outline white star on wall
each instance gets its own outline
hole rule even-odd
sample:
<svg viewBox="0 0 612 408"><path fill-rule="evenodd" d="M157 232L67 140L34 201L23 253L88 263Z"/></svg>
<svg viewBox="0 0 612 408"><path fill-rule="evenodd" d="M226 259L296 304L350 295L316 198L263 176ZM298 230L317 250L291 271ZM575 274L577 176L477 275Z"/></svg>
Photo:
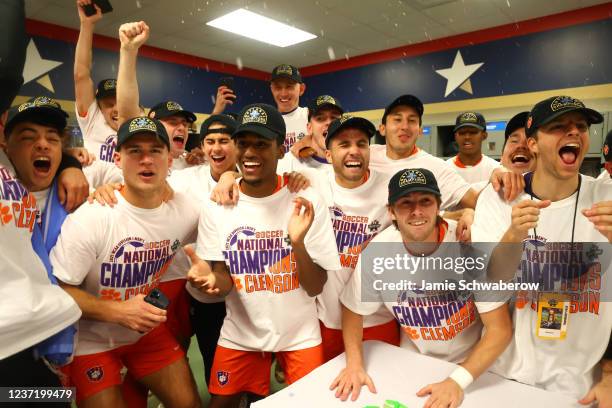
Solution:
<svg viewBox="0 0 612 408"><path fill-rule="evenodd" d="M26 59L23 74L25 84L35 79L40 78L37 82L52 92L54 92L53 86L47 73L52 70L63 64L63 62L44 59L41 56L33 40L31 38L26 51Z"/></svg>
<svg viewBox="0 0 612 408"><path fill-rule="evenodd" d="M452 67L444 69L436 70L437 73L447 79L446 91L444 97L446 97L459 87L472 95L472 90L470 76L476 72L484 63L480 63L465 65L460 51L457 51Z"/></svg>

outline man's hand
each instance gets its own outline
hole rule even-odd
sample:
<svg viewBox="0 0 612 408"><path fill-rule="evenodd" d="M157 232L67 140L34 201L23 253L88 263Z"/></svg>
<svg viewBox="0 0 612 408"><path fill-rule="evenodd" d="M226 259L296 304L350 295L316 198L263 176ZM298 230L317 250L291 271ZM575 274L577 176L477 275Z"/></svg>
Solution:
<svg viewBox="0 0 612 408"><path fill-rule="evenodd" d="M300 140L296 141L290 150L290 153L294 155L295 157L304 159L310 157L315 154L315 150L312 146L313 142L313 138L312 135L307 135Z"/></svg>
<svg viewBox="0 0 612 408"><path fill-rule="evenodd" d="M58 177L58 197L60 202L68 212L72 212L84 202L89 192L89 185L81 169L75 168L67 168L61 172Z"/></svg>
<svg viewBox="0 0 612 408"><path fill-rule="evenodd" d="M118 302L119 312L120 317L118 323L125 327L138 332L145 333L155 328L161 323L166 322L166 311L156 307L144 301L145 295L139 294L123 302Z"/></svg>
<svg viewBox="0 0 612 408"><path fill-rule="evenodd" d="M296 172L289 173L284 173L283 177L287 177L287 186L288 190L292 193L296 193L307 188L311 185L309 180L305 176L300 173Z"/></svg>
<svg viewBox="0 0 612 408"><path fill-rule="evenodd" d="M114 192L116 190L120 190L124 186L120 183L112 183L110 184L105 184L97 188L87 199L90 204L96 201L103 206L107 204L112 208L118 202Z"/></svg>
<svg viewBox="0 0 612 408"><path fill-rule="evenodd" d="M91 165L97 158L85 148L81 147L76 147L74 148L69 148L64 150L65 152L78 159L82 167L86 167Z"/></svg>
<svg viewBox="0 0 612 408"><path fill-rule="evenodd" d="M140 48L148 39L150 30L148 26L143 20L139 22L135 22L122 24L119 29L119 35L121 43L121 47L124 49L129 49L136 50Z"/></svg>
<svg viewBox="0 0 612 408"><path fill-rule="evenodd" d="M215 105L212 114L220 114L224 112L228 105L231 106L235 102L236 96L233 90L228 88L224 85L218 87L215 101Z"/></svg>
<svg viewBox="0 0 612 408"><path fill-rule="evenodd" d="M522 242L527 236L529 230L536 227L539 219L540 209L548 207L552 202L549 200L538 201L528 200L523 200L512 207L511 220L511 225L508 230L507 234L509 233L513 242Z"/></svg>
<svg viewBox="0 0 612 408"><path fill-rule="evenodd" d="M471 227L474 221L474 217L475 213L473 209L469 208L464 208L462 214L457 224L456 233L456 238L459 242L466 243L471 242Z"/></svg>
<svg viewBox="0 0 612 408"><path fill-rule="evenodd" d="M593 223L596 229L612 243L612 201L605 201L603 202L595 203L591 208L582 210L582 214L587 217L588 220Z"/></svg>
<svg viewBox="0 0 612 408"><path fill-rule="evenodd" d="M92 0L77 0L77 8L79 16L80 21L82 25L85 24L93 26L100 20L102 19L103 15L101 9L95 4L94 4ZM83 8L83 7L92 4L96 11L96 14L87 17Z"/></svg>
<svg viewBox="0 0 612 408"><path fill-rule="evenodd" d="M494 189L498 193L503 190L504 199L509 202L515 199L524 191L525 183L523 175L512 172L502 167L494 170L491 175L490 181Z"/></svg>
<svg viewBox="0 0 612 408"><path fill-rule="evenodd" d="M294 205L294 209L288 224L288 232L292 245L299 245L304 243L304 239L314 220L314 209L311 202L302 197L298 197L293 200Z"/></svg>
<svg viewBox="0 0 612 408"><path fill-rule="evenodd" d="M598 405L598 408L612 408L612 376L608 376L610 377L605 377L590 390L585 397L578 401L581 405L590 405L597 401Z"/></svg>
<svg viewBox="0 0 612 408"><path fill-rule="evenodd" d="M239 187L236 182L236 178L233 172L226 172L221 175L217 184L211 193L211 200L220 205L234 206L238 203L239 193Z"/></svg>
<svg viewBox="0 0 612 408"><path fill-rule="evenodd" d="M441 382L427 385L417 392L417 397L424 397L429 395L429 397L425 403L423 408L430 408L434 407L439 408L458 408L464 398L464 393L460 386L453 379L448 378Z"/></svg>
<svg viewBox="0 0 612 408"><path fill-rule="evenodd" d="M186 246L184 249L191 261L192 265L187 275L187 279L193 287L208 295L219 295L220 290L216 285L216 276L211 270L210 265L205 261L199 258L191 246Z"/></svg>
<svg viewBox="0 0 612 408"><path fill-rule="evenodd" d="M360 393L362 385L366 384L370 392L375 394L377 392L374 384L372 380L362 367L350 367L346 366L335 379L330 386L330 390L333 390L337 388L335 395L336 398L340 398L342 401L346 401L350 393L351 395L351 401L355 401L358 397Z"/></svg>
<svg viewBox="0 0 612 408"><path fill-rule="evenodd" d="M201 148L197 147L192 149L192 150L188 152L185 158L187 163L192 166L199 165L206 163L206 160L205 155Z"/></svg>

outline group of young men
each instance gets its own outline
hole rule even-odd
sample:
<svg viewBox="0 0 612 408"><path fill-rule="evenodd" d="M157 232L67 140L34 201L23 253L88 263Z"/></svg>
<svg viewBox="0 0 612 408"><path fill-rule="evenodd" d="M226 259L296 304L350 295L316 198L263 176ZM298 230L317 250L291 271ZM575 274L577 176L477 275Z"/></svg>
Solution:
<svg viewBox="0 0 612 408"><path fill-rule="evenodd" d="M236 101L234 91L221 86L214 112L199 127L205 164L191 164L184 152L189 128L197 118L175 101L160 101L145 115L139 100L136 66L138 51L150 35L146 22L125 23L118 29L121 42L118 78L101 80L95 90L90 74L93 30L102 13L86 16L82 8L92 0L76 0L82 27L75 55L76 111L87 151L96 158L82 168L61 150L67 115L53 99L39 96L10 109L2 121L4 140L0 154L2 238L8 280L0 292L11 301L11 316L0 316L0 369L3 385L74 385L78 406L146 406L149 390L166 406L193 407L202 405L185 353L195 332L204 361L211 407L235 407L267 396L273 358L289 384L346 351L346 367L329 387L339 399L357 398L364 383L374 393L377 378L368 376L362 350L363 340L377 340L459 364L453 372L440 374L440 382L414 389L428 407L458 407L472 382L488 369L509 379L572 396L583 405L612 406L612 374L609 258L612 235L612 135L608 135L603 148L606 172L596 180L579 172L589 145L589 126L603 121L601 114L568 96L552 96L508 121L500 163L482 154L481 143L487 136L485 119L479 112L463 112L456 119L457 156L445 161L417 148L425 107L415 95L401 95L386 106L378 131L386 144L370 145L377 128L365 118L348 115L335 97L321 94L307 107L298 106L305 87L297 67L283 64L273 69L270 86L276 107L262 103L243 106L236 119L222 111ZM394 244L398 254L410 257L461 257L468 241L495 244L484 279L538 281L540 289L495 297L469 290L420 291L375 289L371 284L376 275L363 252ZM80 205L73 213L68 197L80 202L85 177L97 200ZM421 271L422 279L435 281L442 271ZM45 343L69 348L62 357ZM28 377L6 374L28 366ZM53 368L54 374L38 359L41 355Z"/></svg>

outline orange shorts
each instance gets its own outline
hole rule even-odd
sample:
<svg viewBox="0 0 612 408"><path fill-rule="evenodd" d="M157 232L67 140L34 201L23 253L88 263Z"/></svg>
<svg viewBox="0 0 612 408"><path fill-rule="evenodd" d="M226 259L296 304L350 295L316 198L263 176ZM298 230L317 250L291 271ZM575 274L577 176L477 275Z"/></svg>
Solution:
<svg viewBox="0 0 612 408"><path fill-rule="evenodd" d="M167 319L166 324L171 333L175 335L179 340L190 339L193 334L189 312L191 303L191 298L185 287L186 282L185 278L159 283L159 288L168 298L170 302L167 312Z"/></svg>
<svg viewBox="0 0 612 408"><path fill-rule="evenodd" d="M364 328L363 331L363 341L370 340L377 340L385 342L392 345L400 346L400 337L399 326L395 319L380 325ZM322 341L324 356L324 361L326 362L334 358L344 352L344 346L342 334L342 330L328 328L320 321Z"/></svg>
<svg viewBox="0 0 612 408"><path fill-rule="evenodd" d="M136 343L100 353L76 356L70 364L62 368L64 386L76 387L76 395L77 403L84 400L105 389L122 384L122 380L120 372L123 366L127 368L133 378L139 379L162 369L177 361L186 355L168 329L162 324L141 338Z"/></svg>
<svg viewBox="0 0 612 408"><path fill-rule="evenodd" d="M272 354L275 354L278 361L283 367L288 385L295 382L323 364L323 352L321 344L304 350L284 351L272 353L268 352L255 352L230 349L218 345L216 350L211 372L211 380L209 386L209 393L219 395L231 395L243 392L248 392L258 395L265 396L269 394L270 372L272 361Z"/></svg>

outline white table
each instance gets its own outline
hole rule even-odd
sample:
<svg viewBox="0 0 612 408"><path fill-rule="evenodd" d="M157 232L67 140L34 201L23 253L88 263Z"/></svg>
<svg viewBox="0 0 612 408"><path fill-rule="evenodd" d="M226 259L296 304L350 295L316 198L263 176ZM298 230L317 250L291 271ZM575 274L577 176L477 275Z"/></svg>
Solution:
<svg viewBox="0 0 612 408"><path fill-rule="evenodd" d="M457 366L451 363L419 354L413 351L396 347L377 341L366 341L364 345L364 359L367 371L375 383L377 394L373 394L364 386L357 401L340 402L328 388L345 364L345 355L343 354L330 361L295 383L261 401L252 404L253 408L285 407L290 408L325 408L330 407L347 408L373 406L383 408L385 400L395 400L410 408L421 408L427 398L420 398L415 395L420 388L430 383L442 381ZM505 379L487 371L468 388L461 408L517 408L548 407L557 408L580 407L572 397L546 391Z"/></svg>

